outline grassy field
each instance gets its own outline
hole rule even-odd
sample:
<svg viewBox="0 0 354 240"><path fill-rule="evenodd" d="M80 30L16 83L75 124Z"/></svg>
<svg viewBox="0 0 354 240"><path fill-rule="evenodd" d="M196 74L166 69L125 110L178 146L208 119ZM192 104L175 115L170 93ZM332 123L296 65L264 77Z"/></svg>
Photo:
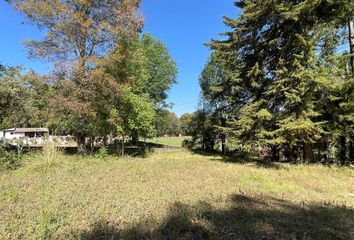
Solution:
<svg viewBox="0 0 354 240"><path fill-rule="evenodd" d="M190 137L156 137L158 138L146 139L147 142L149 142L164 145L168 146L177 147L182 147L182 142Z"/></svg>
<svg viewBox="0 0 354 240"><path fill-rule="evenodd" d="M65 156L59 161L44 163L34 157L28 158L20 170L0 172L0 239L238 239L347 239L354 239L354 168L327 167L319 165L303 166L251 163L230 163L217 156L206 156L191 153L185 150L176 151L157 151L148 158L109 158Z"/></svg>

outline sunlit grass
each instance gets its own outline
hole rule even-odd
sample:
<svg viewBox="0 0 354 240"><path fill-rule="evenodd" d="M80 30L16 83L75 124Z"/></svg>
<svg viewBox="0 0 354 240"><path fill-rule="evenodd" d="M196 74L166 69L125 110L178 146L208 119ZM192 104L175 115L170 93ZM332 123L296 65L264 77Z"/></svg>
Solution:
<svg viewBox="0 0 354 240"><path fill-rule="evenodd" d="M182 147L182 145L183 141L190 138L191 137L182 136L184 137L159 137L148 139L145 140L148 142L154 143L156 144L160 144L168 146L177 147Z"/></svg>
<svg viewBox="0 0 354 240"><path fill-rule="evenodd" d="M230 163L223 161L221 157L196 155L185 150L156 152L148 158L119 158L109 157L104 161L96 157L65 156L60 163L52 166L50 171L32 167L38 160L28 159L25 166L15 171L0 172L0 239L114 239L156 239L262 239L308 239L353 239L354 174L351 168L328 167L320 165L291 165L285 164L268 167L255 163Z"/></svg>

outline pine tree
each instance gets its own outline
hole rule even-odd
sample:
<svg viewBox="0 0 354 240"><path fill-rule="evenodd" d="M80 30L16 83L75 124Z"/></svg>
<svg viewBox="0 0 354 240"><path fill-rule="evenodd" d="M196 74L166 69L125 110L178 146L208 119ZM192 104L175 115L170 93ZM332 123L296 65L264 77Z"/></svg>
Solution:
<svg viewBox="0 0 354 240"><path fill-rule="evenodd" d="M313 147L330 142L329 138L336 138L334 132L329 132L339 119L345 119L351 127L351 80L341 86L342 78L327 73L329 66L325 66L324 56L333 55L338 43L337 31L347 21L346 16L352 14L346 7L354 2L340 1L307 0L299 1L267 1L245 0L236 2L236 6L242 8L242 15L237 19L225 18L225 24L233 30L224 34L228 39L220 41L214 40L210 45L212 49L218 53L218 61L224 68L233 73L233 89L237 90L227 93L239 106L232 114L234 119L229 122L229 133L236 138L246 151L251 152L261 149L274 159L279 159L280 151L287 160L311 162L314 160ZM338 112L332 112L335 116L330 120L319 104L327 101L339 105L345 114L341 118ZM341 87L343 96L334 96L333 83ZM231 88L226 84L223 90ZM327 30L330 25L331 31Z"/></svg>
<svg viewBox="0 0 354 240"><path fill-rule="evenodd" d="M226 71L218 61L217 52L213 52L207 62L200 76L199 80L202 92L202 100L203 108L207 107L211 118L213 119L214 125L214 130L217 135L216 138L220 139L221 145L221 152L225 155L227 150L226 143L227 121L228 115L227 115L234 101L230 101L229 97L232 90L233 89L226 86L232 86L231 82L232 76L231 72Z"/></svg>

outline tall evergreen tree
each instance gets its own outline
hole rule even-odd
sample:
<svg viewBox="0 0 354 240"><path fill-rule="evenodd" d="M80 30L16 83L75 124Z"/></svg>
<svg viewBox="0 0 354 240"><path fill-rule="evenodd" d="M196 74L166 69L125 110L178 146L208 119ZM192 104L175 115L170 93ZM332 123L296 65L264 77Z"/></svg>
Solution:
<svg viewBox="0 0 354 240"><path fill-rule="evenodd" d="M218 62L226 69L234 75L230 77L233 88L226 84L222 88L234 90L223 92L236 102L239 107L232 113L233 117L229 122L229 133L239 141L243 149L250 152L260 149L268 149L268 154L274 159L279 159L280 154L290 160L310 162L314 160L313 147L331 134L327 133L328 119L324 122L323 112L319 104L324 97L333 93L331 85L333 79L340 85L341 80L325 74L323 57L328 50L333 56L338 43L336 36L329 37L328 25L337 30L348 22L348 16L353 16L353 11L346 8L353 5L353 1L331 1L317 0L287 1L283 0L271 1L244 0L236 2L236 6L242 9L242 15L237 19L225 18L225 24L233 30L224 34L227 38L221 41L213 40L210 45L213 50L218 53ZM347 89L347 95L343 92L342 99L338 103L347 114L352 112L348 108L351 104L351 97L350 81L347 81L341 89ZM337 119L350 119L350 114L341 117ZM346 139L347 133L338 134ZM329 96L332 100L336 96Z"/></svg>
<svg viewBox="0 0 354 240"><path fill-rule="evenodd" d="M226 154L226 132L228 113L233 106L235 106L234 101L230 101L230 94L233 88L229 88L228 86L232 86L231 82L232 80L232 74L223 68L222 64L218 62L218 52L213 52L207 62L200 76L199 80L202 92L202 100L203 108L207 108L210 113L210 118L212 118L215 125L214 130L221 142L221 150L223 154Z"/></svg>

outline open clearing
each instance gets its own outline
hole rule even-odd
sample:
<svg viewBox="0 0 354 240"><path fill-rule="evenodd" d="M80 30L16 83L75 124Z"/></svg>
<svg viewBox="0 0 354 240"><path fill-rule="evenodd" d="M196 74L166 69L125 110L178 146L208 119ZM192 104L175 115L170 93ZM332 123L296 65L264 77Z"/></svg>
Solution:
<svg viewBox="0 0 354 240"><path fill-rule="evenodd" d="M0 172L0 239L322 239L354 239L354 168L341 168L316 165L304 165L298 166L283 164L230 163L217 156L206 156L194 154L184 150L155 152L148 158L113 158L103 159L92 157L65 156L62 161L49 164L41 164L34 160L27 159L23 167L15 171Z"/></svg>
<svg viewBox="0 0 354 240"><path fill-rule="evenodd" d="M190 138L185 136L183 137L158 137L150 139L146 139L147 142L156 143L154 144L159 144L167 146L178 147L182 147L182 145L183 141Z"/></svg>

